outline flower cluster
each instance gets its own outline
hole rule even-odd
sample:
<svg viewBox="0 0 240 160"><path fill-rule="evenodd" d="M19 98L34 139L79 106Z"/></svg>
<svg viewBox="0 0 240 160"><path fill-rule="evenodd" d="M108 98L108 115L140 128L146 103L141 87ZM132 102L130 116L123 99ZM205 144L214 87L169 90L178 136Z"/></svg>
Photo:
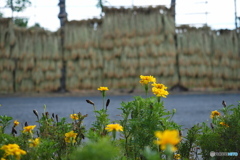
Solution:
<svg viewBox="0 0 240 160"><path fill-rule="evenodd" d="M9 144L7 145L3 145L0 149L5 151L4 157L1 159L3 159L10 155L14 156L17 160L19 160L21 157L21 155L25 155L26 153L26 151L25 151L21 149L20 149L19 145L15 144Z"/></svg>
<svg viewBox="0 0 240 160"><path fill-rule="evenodd" d="M33 126L27 126L23 128L23 130L24 128L23 133L27 132L32 134L32 130L37 126L35 125L31 125Z"/></svg>
<svg viewBox="0 0 240 160"><path fill-rule="evenodd" d="M228 125L224 122L220 122L219 124L226 127L229 127L229 125Z"/></svg>
<svg viewBox="0 0 240 160"><path fill-rule="evenodd" d="M157 97L162 97L166 98L166 97L169 93L166 89L168 88L163 84L155 83L151 85L153 86L152 91Z"/></svg>
<svg viewBox="0 0 240 160"><path fill-rule="evenodd" d="M74 120L78 120L79 118L78 114L70 114L70 118Z"/></svg>
<svg viewBox="0 0 240 160"><path fill-rule="evenodd" d="M76 141L77 133L74 133L74 131L69 131L71 132L65 133L65 142L70 143L75 143Z"/></svg>
<svg viewBox="0 0 240 160"><path fill-rule="evenodd" d="M154 78L154 77L150 75L151 76L146 76L140 75L140 79L141 79L139 82L144 85L145 85L151 82L155 83L156 82L156 78Z"/></svg>
<svg viewBox="0 0 240 160"><path fill-rule="evenodd" d="M18 126L20 122L19 123L16 119L14 122L14 127Z"/></svg>
<svg viewBox="0 0 240 160"><path fill-rule="evenodd" d="M176 130L164 130L166 131L161 132L163 131L156 131L155 134L156 138L157 136L157 140L155 142L156 144L161 145L161 149L164 150L168 149L167 148L167 145L170 145L171 149L171 151L175 151L178 149L174 146L176 145L180 142L181 138L180 139L179 132Z"/></svg>
<svg viewBox="0 0 240 160"><path fill-rule="evenodd" d="M210 117L211 119L217 116L220 116L221 115L220 112L219 113L216 109L215 111L212 111Z"/></svg>
<svg viewBox="0 0 240 160"><path fill-rule="evenodd" d="M161 97L167 98L165 97L170 93L166 90L167 88L164 84L156 83L156 78L150 75L151 76L146 76L140 75L140 79L142 80L138 81L145 86L145 91L147 95L148 88L148 84L151 82L153 83L152 86L153 86L152 90L153 94L154 94L158 97L160 98Z"/></svg>
<svg viewBox="0 0 240 160"><path fill-rule="evenodd" d="M37 147L38 146L40 142L40 138L39 137L34 139L30 139L28 140L29 144L29 147Z"/></svg>

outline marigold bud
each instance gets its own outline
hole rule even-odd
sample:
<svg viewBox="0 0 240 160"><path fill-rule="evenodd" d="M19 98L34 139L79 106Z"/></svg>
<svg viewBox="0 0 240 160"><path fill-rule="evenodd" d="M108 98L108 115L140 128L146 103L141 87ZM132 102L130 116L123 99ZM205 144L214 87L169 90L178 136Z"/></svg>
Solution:
<svg viewBox="0 0 240 160"><path fill-rule="evenodd" d="M227 106L225 101L223 99L222 104L225 108Z"/></svg>
<svg viewBox="0 0 240 160"><path fill-rule="evenodd" d="M38 119L38 112L35 110L33 110L33 112L36 116Z"/></svg>
<svg viewBox="0 0 240 160"><path fill-rule="evenodd" d="M87 103L94 105L94 104L95 103L90 100L86 100Z"/></svg>
<svg viewBox="0 0 240 160"><path fill-rule="evenodd" d="M110 103L110 99L108 99L106 103L106 110L107 108L108 107Z"/></svg>

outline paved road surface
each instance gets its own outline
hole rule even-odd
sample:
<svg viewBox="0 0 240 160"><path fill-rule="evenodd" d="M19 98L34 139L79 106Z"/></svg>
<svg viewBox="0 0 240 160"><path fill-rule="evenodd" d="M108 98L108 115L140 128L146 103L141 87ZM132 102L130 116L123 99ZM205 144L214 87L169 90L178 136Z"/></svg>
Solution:
<svg viewBox="0 0 240 160"><path fill-rule="evenodd" d="M13 96L9 97L5 96L0 98L0 104L2 105L0 108L0 115L6 115L11 116L21 122L22 124L27 121L29 125L35 125L36 118L32 111L35 108L39 113L43 113L43 105L45 104L49 113L54 113L59 115L59 117L69 117L70 114L80 112L83 114L88 114L88 116L84 122L87 127L90 127L92 122L94 121L93 110L92 106L90 104L86 103L86 99L90 99L94 102L99 110L102 106L102 98L99 96L89 96L79 97L75 96L59 97L21 97ZM176 108L177 112L173 118L178 124L183 125L183 128L187 128L191 127L195 124L205 121L209 120L209 116L211 111L221 109L222 107L222 100L226 101L227 105L233 104L237 105L240 100L240 93L222 94L176 94L170 95L164 99L165 108L169 110ZM133 95L110 96L106 96L111 100L109 110L110 117L113 121L121 118L117 115L121 114L120 110L117 109L122 101L129 101L133 100Z"/></svg>

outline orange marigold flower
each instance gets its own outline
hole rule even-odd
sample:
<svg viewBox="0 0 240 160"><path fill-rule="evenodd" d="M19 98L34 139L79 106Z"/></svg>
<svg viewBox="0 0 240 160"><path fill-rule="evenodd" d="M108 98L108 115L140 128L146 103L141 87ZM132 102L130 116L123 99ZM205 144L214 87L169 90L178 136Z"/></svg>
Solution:
<svg viewBox="0 0 240 160"><path fill-rule="evenodd" d="M98 90L101 91L105 91L109 90L108 87L99 87Z"/></svg>
<svg viewBox="0 0 240 160"><path fill-rule="evenodd" d="M161 89L166 90L167 88L164 84L154 83L153 82L152 86L158 89Z"/></svg>
<svg viewBox="0 0 240 160"><path fill-rule="evenodd" d="M29 147L34 147L38 146L40 142L40 138L38 138L40 137L36 138L34 140L32 139L27 140L29 141Z"/></svg>
<svg viewBox="0 0 240 160"><path fill-rule="evenodd" d="M79 118L78 114L70 114L70 118L74 120L78 120Z"/></svg>
<svg viewBox="0 0 240 160"><path fill-rule="evenodd" d="M174 159L178 159L177 160L181 159L181 155L179 154L175 154L174 157Z"/></svg>
<svg viewBox="0 0 240 160"><path fill-rule="evenodd" d="M14 122L14 127L18 126L20 122L19 123L16 119Z"/></svg>
<svg viewBox="0 0 240 160"><path fill-rule="evenodd" d="M220 111L219 113L216 109L215 111L212 111L210 117L211 118L213 118L217 116L220 116Z"/></svg>
<svg viewBox="0 0 240 160"><path fill-rule="evenodd" d="M230 126L225 123L226 122L221 122L218 124L222 124L220 125L228 127Z"/></svg>
<svg viewBox="0 0 240 160"><path fill-rule="evenodd" d="M181 138L180 138L178 130L164 130L166 131L161 132L163 131L157 131L156 130L155 135L158 139L154 142L159 145L160 145L162 150L165 150L167 145L171 145L171 149L172 151L176 151L178 149L174 146L176 145L180 142Z"/></svg>
<svg viewBox="0 0 240 160"><path fill-rule="evenodd" d="M109 131L107 132L116 131L123 131L123 127L119 124L110 124L108 125L107 125L105 129Z"/></svg>
<svg viewBox="0 0 240 160"><path fill-rule="evenodd" d="M163 89L159 89L155 87L153 87L152 90L153 94L154 94L158 97L162 97L166 98L166 97L169 93L169 92Z"/></svg>
<svg viewBox="0 0 240 160"><path fill-rule="evenodd" d="M21 149L20 149L19 145L15 144L10 144L6 145L3 145L0 149L5 151L5 153L4 158L10 155L14 156L17 160L20 160L21 156L21 155L25 155L26 153L26 151L25 151Z"/></svg>
<svg viewBox="0 0 240 160"><path fill-rule="evenodd" d="M142 79L138 82L142 84L147 84L151 82L155 83L156 82L156 78L154 78L154 77L150 75L151 76L146 76L140 75L140 79Z"/></svg>
<svg viewBox="0 0 240 160"><path fill-rule="evenodd" d="M74 133L74 131L69 131L71 132L65 133L65 142L69 143L73 142L74 144L76 141L77 133Z"/></svg>
<svg viewBox="0 0 240 160"><path fill-rule="evenodd" d="M24 127L23 133L28 132L28 133L32 133L32 130L37 126L35 125L31 125L33 126L28 126Z"/></svg>

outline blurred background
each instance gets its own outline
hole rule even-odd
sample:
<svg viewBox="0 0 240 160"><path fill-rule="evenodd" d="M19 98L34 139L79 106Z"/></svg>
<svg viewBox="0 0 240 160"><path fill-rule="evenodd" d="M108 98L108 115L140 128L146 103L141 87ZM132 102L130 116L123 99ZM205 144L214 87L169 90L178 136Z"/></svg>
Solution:
<svg viewBox="0 0 240 160"><path fill-rule="evenodd" d="M176 24L178 25L187 24L197 26L201 26L206 24L210 26L215 29L221 29L225 28L232 29L236 28L235 23L239 24L240 8L240 0L228 0L230 1L222 0L174 0L176 9ZM26 9L20 12L15 12L13 17L20 17L28 19L28 26L33 26L37 23L42 27L52 31L56 31L60 26L58 17L59 11L58 0L50 0L52 1L44 0L39 1L37 0L29 0L31 3L31 5L27 5ZM68 15L68 20L78 20L87 19L95 17L99 18L101 13L101 9L99 5L101 1L95 0L90 0L86 1L82 0L65 0L66 6L66 11ZM103 5L109 7L125 7L130 8L134 6L149 6L164 5L170 9L173 0L150 0L146 1L142 0L123 0L119 1L115 0L102 0ZM6 7L6 3L11 0L0 0L0 11L4 17L12 17L11 6Z"/></svg>
<svg viewBox="0 0 240 160"><path fill-rule="evenodd" d="M235 90L240 90L240 60L239 19L240 9L239 0L158 0L150 0L146 2L142 0L121 1L111 0L91 0L87 1L61 0L48 1L26 0L0 0L0 7L0 62L0 93L53 92L76 92L86 90L95 90L101 85L114 89L130 93L139 89L138 81L140 75L153 75L158 79L158 83L164 83L171 90Z"/></svg>

